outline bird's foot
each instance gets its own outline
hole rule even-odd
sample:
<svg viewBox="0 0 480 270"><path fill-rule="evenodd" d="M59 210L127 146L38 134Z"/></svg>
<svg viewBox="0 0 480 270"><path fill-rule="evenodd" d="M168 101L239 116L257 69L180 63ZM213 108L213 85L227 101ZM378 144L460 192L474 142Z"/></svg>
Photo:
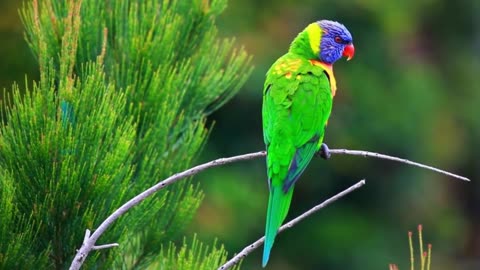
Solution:
<svg viewBox="0 0 480 270"><path fill-rule="evenodd" d="M318 155L322 158L326 160L330 158L331 156L331 154L328 145L324 143L322 143L320 148L316 155Z"/></svg>

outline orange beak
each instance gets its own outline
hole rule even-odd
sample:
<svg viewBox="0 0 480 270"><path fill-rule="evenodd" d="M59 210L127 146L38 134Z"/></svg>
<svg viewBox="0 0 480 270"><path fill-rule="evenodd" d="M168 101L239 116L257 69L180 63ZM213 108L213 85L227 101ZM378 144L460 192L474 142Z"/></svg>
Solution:
<svg viewBox="0 0 480 270"><path fill-rule="evenodd" d="M351 42L350 44L346 45L343 52L342 56L343 56L347 57L347 61L351 60L353 57L355 53L355 49L353 44Z"/></svg>

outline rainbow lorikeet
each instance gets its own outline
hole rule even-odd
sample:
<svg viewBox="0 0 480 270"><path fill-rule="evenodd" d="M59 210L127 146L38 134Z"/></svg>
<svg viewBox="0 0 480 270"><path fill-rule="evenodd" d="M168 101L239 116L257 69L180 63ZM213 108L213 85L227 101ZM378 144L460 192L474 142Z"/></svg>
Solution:
<svg viewBox="0 0 480 270"><path fill-rule="evenodd" d="M351 35L344 25L334 21L322 20L310 24L297 36L291 44L288 52L277 60L267 72L263 93L263 105L262 109L264 142L268 153L266 158L269 189L269 197L266 224L265 241L262 266L266 266L275 237L288 212L295 183L308 165L315 153L324 150L324 155L328 155L328 147L322 143L325 129L332 107L332 103L336 90L336 82L331 65L345 55L349 61L354 55L354 48Z"/></svg>

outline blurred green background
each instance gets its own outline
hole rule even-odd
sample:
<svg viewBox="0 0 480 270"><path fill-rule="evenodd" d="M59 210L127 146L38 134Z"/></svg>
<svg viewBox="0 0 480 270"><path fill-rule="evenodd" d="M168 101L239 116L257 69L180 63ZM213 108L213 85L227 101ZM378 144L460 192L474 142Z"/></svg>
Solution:
<svg viewBox="0 0 480 270"><path fill-rule="evenodd" d="M301 1L285 0L279 1L231 0L227 9L217 23L223 36L236 38L254 57L255 71L241 91L234 99L210 117L214 127L208 144L198 162L260 150L264 149L261 126L261 99L264 76L270 65L287 50L292 39L309 23L321 19L337 20L345 24L353 35L356 52L355 58L348 63L341 59L335 66L338 89L325 140L330 147L368 150L407 158L439 167L471 178L473 182L467 183L428 171L393 162L349 156L334 156L328 161L315 159L298 182L288 220L363 178L367 178L367 185L277 237L267 269L388 269L388 263L398 263L401 270L409 268L407 231L416 229L418 223L424 224L424 240L433 244L433 269L480 269L480 81L480 1L412 0L383 1L377 0L329 1L307 0ZM265 176L264 160L259 159L208 170L196 177L207 196L187 234L195 232L204 240L218 238L232 255L263 235L268 194ZM24 83L26 73L29 81L38 77L36 62L23 39L23 29L17 11L21 2L16 0L0 0L0 88L10 89L13 82ZM260 248L245 259L242 269L260 269L261 253Z"/></svg>

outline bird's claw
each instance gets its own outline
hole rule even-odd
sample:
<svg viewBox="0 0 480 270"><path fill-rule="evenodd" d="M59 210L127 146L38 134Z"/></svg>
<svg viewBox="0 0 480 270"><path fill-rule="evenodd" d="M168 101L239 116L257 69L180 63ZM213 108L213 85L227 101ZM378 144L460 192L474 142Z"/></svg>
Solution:
<svg viewBox="0 0 480 270"><path fill-rule="evenodd" d="M331 155L328 145L327 145L324 143L322 143L320 148L318 152L318 155L322 158L326 160L330 158L331 156Z"/></svg>

